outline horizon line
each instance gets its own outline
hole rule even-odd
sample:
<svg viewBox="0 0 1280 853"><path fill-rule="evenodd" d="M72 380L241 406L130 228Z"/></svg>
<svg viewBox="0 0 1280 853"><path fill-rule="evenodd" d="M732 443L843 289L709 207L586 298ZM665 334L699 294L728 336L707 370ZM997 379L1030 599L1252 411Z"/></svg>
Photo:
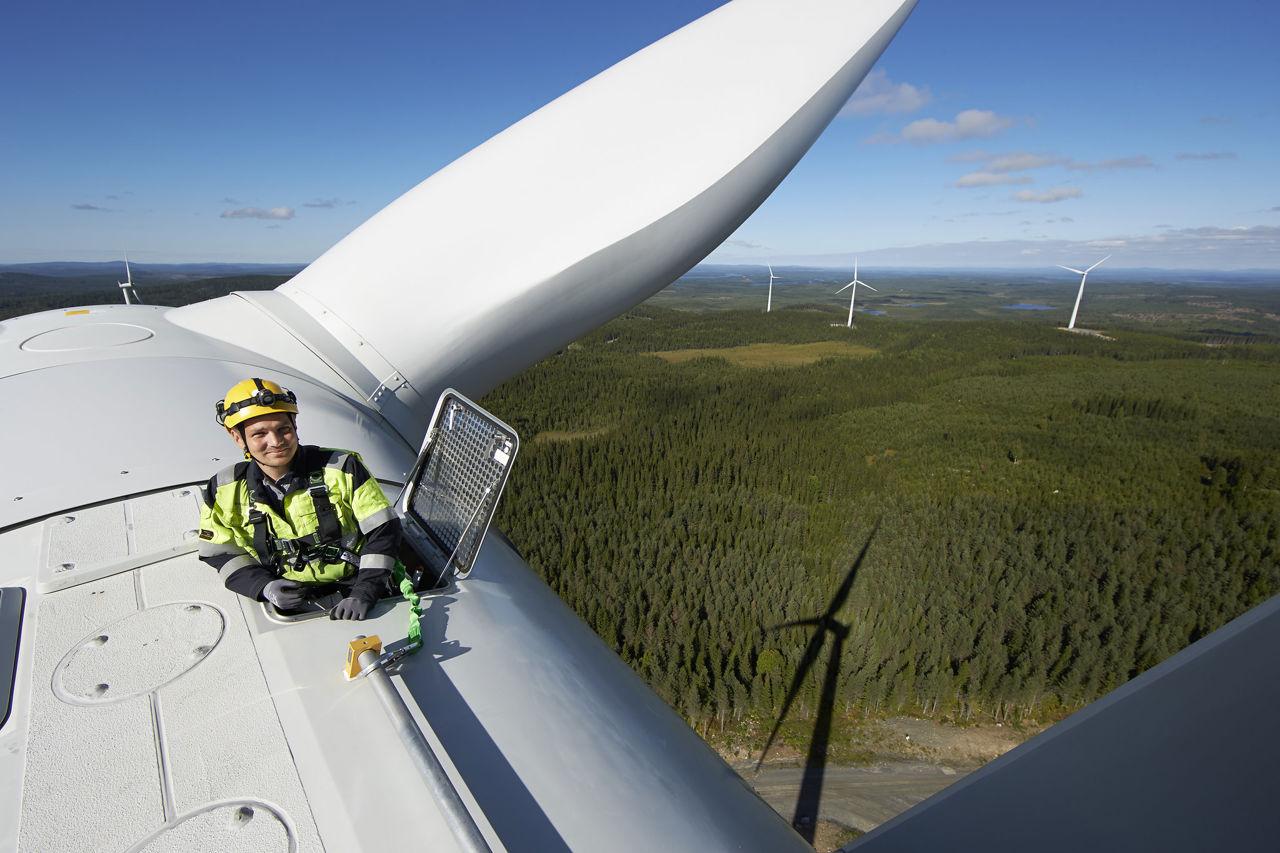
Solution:
<svg viewBox="0 0 1280 853"><path fill-rule="evenodd" d="M970 263L966 264L906 264L902 263L878 264L873 263L864 266L881 270L900 271L926 270L931 272L976 270L1022 272L1040 270L1057 270L1057 265L1049 264L1044 266ZM313 261L197 261L141 262L134 260L129 265L135 269L166 267L243 267L258 266L306 268ZM1132 266L1109 265L1109 271L1148 271L1182 273L1247 273L1280 275L1280 267L1250 267L1228 268L1202 267L1173 267L1148 265ZM7 268L61 265L77 265L90 266L123 263L118 257L100 260L0 261L0 271ZM700 267L765 267L769 261L704 261L696 264L680 278ZM773 262L774 268L841 270L850 265L794 262Z"/></svg>

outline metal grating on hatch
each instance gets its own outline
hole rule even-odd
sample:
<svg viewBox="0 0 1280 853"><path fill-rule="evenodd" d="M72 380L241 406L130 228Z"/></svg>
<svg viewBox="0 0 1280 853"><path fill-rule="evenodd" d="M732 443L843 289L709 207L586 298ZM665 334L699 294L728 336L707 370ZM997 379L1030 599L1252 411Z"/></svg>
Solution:
<svg viewBox="0 0 1280 853"><path fill-rule="evenodd" d="M449 569L464 577L473 565L492 518L518 448L518 437L514 430L456 391L449 389L440 398L420 457L401 501L401 510L407 518L421 529L441 553L437 569L443 576Z"/></svg>

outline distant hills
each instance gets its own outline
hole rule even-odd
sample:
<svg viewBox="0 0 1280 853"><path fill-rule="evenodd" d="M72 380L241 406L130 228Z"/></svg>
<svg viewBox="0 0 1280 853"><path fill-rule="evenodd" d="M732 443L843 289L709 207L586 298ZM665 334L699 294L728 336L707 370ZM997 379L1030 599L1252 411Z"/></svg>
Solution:
<svg viewBox="0 0 1280 853"><path fill-rule="evenodd" d="M1139 268L1112 268L1102 267L1090 275L1090 281L1157 282L1167 284L1245 284L1253 286L1269 284L1280 286L1280 270L1173 270L1149 267ZM863 275L915 276L941 280L987 278L997 280L1026 282L1045 281L1056 283L1074 278L1072 274L1055 267L958 267L954 269L870 264L863 262ZM740 280L767 284L766 263L751 264L700 264L680 278L684 282ZM852 258L846 268L806 264L773 263L772 267L779 280L775 281L775 287L814 281L834 281L852 275Z"/></svg>
<svg viewBox="0 0 1280 853"><path fill-rule="evenodd" d="M140 275L170 279L186 277L202 278L247 275L295 275L309 265L305 263L197 263L159 264L130 262L135 279ZM1154 267L1103 267L1093 275L1128 279L1151 278L1173 281L1188 279L1237 281L1267 279L1280 282L1280 271L1268 269L1203 270L1169 269ZM84 262L52 261L48 262L0 264L0 273L21 273L57 278L80 278L102 276L123 278L124 270L122 261ZM976 274L1019 276L1042 274L1058 277L1063 274L1056 266L1032 267L967 266L951 269L934 266L916 266L897 264L878 264L873 261L864 265L869 269L898 273L938 276L956 275L970 277ZM701 263L684 275L685 279L757 276L765 266L765 260L757 263ZM838 276L845 267L838 263L786 263L773 263L775 273L782 270L825 277Z"/></svg>
<svg viewBox="0 0 1280 853"><path fill-rule="evenodd" d="M168 279L222 277L246 275L296 275L306 264L218 263L157 264L129 262L135 279L143 275ZM124 264L120 261L92 262L55 261L36 263L0 264L0 273L15 273L57 278L86 278L102 276L124 278Z"/></svg>

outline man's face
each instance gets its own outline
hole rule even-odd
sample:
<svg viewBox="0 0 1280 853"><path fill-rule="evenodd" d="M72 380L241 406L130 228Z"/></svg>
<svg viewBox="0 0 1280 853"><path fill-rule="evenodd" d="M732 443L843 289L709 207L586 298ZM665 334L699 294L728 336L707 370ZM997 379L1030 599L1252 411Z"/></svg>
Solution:
<svg viewBox="0 0 1280 853"><path fill-rule="evenodd" d="M242 439L239 429L228 429L229 434L240 448L248 451L260 464L282 468L288 466L298 449L298 441L294 425L289 415L281 413L273 413L252 418L243 424L244 434Z"/></svg>

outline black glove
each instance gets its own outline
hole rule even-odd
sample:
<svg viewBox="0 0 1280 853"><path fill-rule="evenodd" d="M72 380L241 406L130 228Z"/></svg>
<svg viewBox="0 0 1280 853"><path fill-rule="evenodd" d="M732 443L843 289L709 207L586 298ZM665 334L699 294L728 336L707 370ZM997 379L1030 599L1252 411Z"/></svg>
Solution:
<svg viewBox="0 0 1280 853"><path fill-rule="evenodd" d="M359 621L364 619L371 607L371 603L363 598L354 596L348 596L340 601L330 612L330 619Z"/></svg>
<svg viewBox="0 0 1280 853"><path fill-rule="evenodd" d="M267 584L262 591L263 596L278 609L288 611L300 609L306 603L306 596L300 583L284 579L276 579Z"/></svg>

